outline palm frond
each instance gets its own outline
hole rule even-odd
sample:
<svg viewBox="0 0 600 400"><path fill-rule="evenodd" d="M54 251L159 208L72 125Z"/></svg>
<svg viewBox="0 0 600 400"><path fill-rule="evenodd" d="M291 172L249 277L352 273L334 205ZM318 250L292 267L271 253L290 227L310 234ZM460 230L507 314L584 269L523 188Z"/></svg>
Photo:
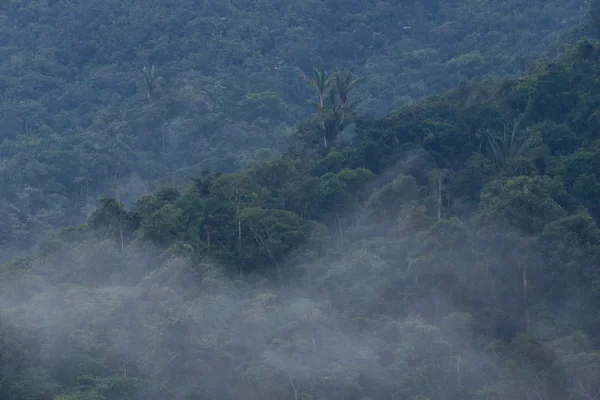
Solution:
<svg viewBox="0 0 600 400"><path fill-rule="evenodd" d="M513 125L512 131L509 133L506 124L501 135L495 135L486 130L484 133L485 138L481 141L486 143L487 152L488 157L497 164L504 166L513 159L526 155L527 151L536 146L538 142L538 138L531 136L524 138L519 138L518 134L518 128L520 123L520 119L516 119Z"/></svg>

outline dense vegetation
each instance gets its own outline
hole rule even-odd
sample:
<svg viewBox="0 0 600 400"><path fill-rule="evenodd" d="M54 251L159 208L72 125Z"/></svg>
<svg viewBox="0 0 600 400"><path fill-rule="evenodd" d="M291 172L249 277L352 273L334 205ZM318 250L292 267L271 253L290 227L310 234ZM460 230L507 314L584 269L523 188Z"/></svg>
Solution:
<svg viewBox="0 0 600 400"><path fill-rule="evenodd" d="M408 102L455 87L458 81L486 74L506 75L523 71L528 61L545 51L555 57L562 53L559 36L575 34L588 5L580 0L548 1L445 0L413 1L345 1L179 0L138 2L131 0L46 0L42 1L4 0L0 12L0 243L5 258L29 248L51 228L82 222L94 208L99 195L119 190L119 197L127 203L167 182L180 184L204 170L232 172L255 160L275 158L285 150L297 123L306 119L315 108L306 100L315 98L307 82L314 69L355 68L356 75L365 79L353 94L360 110L380 117Z"/></svg>
<svg viewBox="0 0 600 400"><path fill-rule="evenodd" d="M250 163L238 172L200 174L186 187L166 187L125 207L117 198L105 198L84 225L62 231L44 241L35 255L9 262L0 270L3 283L0 360L0 398L9 400L226 399L517 399L595 399L600 387L600 312L600 207L600 43L582 39L558 60L547 61L523 77L465 83L450 91L403 107L383 119L345 114L344 94L361 86L346 69L327 78L318 70L314 72L314 86L323 88L323 107L296 130L290 149L278 157Z"/></svg>
<svg viewBox="0 0 600 400"><path fill-rule="evenodd" d="M600 387L600 43L588 38L566 46L560 41L585 33L596 35L600 26L600 2L593 1L584 25L576 21L586 11L581 1L545 2L497 1L345 2L154 2L53 0L45 2L0 2L0 129L0 247L7 255L44 237L35 253L0 264L0 400L255 400L276 399L311 400L447 399L524 400L598 399ZM529 66L526 75L503 78L488 75L520 72L526 60L544 52L552 56ZM48 237L48 228L74 224ZM95 197L112 190L93 208ZM87 214L85 225L74 223Z"/></svg>

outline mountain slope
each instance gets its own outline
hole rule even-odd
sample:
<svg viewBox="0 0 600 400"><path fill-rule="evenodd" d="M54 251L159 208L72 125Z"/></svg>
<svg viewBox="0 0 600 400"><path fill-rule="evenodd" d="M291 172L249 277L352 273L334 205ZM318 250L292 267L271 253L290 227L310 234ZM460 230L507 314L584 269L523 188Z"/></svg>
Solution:
<svg viewBox="0 0 600 400"><path fill-rule="evenodd" d="M2 399L195 399L336 398L359 399L544 399L589 398L599 381L598 332L600 237L597 191L600 151L595 123L600 89L600 43L585 40L570 48L563 58L540 65L536 72L519 78L470 84L400 109L386 118L359 118L353 131L343 131L326 150L320 143L319 123L311 120L300 127L293 147L279 159L255 163L237 173L199 175L188 188L166 188L137 200L129 210L114 199L105 199L84 226L66 230L45 240L36 255L2 265L0 374Z"/></svg>
<svg viewBox="0 0 600 400"><path fill-rule="evenodd" d="M98 194L113 193L118 184L121 198L128 201L155 189L158 183L181 183L204 170L235 171L253 159L266 159L285 149L294 125L314 111L307 100L315 96L306 82L314 66L332 71L335 67L355 67L357 75L366 79L354 94L363 112L383 115L407 102L451 88L461 80L489 73L504 75L519 72L557 38L577 26L586 10L580 1L479 1L426 2L344 1L277 2L253 1L152 1L142 4L136 1L54 0L38 2L13 1L10 12L0 16L0 103L1 211L4 235L0 239L3 248L28 248L49 229L80 221L95 207Z"/></svg>

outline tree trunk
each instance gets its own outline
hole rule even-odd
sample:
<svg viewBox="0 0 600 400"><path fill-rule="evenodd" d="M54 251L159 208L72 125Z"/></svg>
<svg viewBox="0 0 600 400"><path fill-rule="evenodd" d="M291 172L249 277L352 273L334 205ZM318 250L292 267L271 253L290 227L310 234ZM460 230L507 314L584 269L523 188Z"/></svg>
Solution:
<svg viewBox="0 0 600 400"><path fill-rule="evenodd" d="M123 254L124 250L124 246L123 231L122 223L120 223L120 237L121 251Z"/></svg>
<svg viewBox="0 0 600 400"><path fill-rule="evenodd" d="M280 267L275 257L274 258L270 250L268 250L269 255L273 262L276 267L276 268L280 282L282 281L282 275Z"/></svg>
<svg viewBox="0 0 600 400"><path fill-rule="evenodd" d="M117 205L119 208L119 233L120 239L121 251L123 254L124 250L124 242L123 227L122 214L122 210L120 201L120 197L118 185L117 185L116 189L117 199Z"/></svg>
<svg viewBox="0 0 600 400"><path fill-rule="evenodd" d="M436 169L430 172L430 185L433 195L437 197L437 214L438 220L441 220L442 192L443 186L443 182L445 178L447 173L447 169Z"/></svg>
<svg viewBox="0 0 600 400"><path fill-rule="evenodd" d="M442 190L442 179L440 176L440 178L438 181L438 220L441 220L441 210L442 198L441 194Z"/></svg>
<svg viewBox="0 0 600 400"><path fill-rule="evenodd" d="M286 366L286 372L288 376L290 383L291 386L294 392L294 400L298 400L298 392L297 388L289 371Z"/></svg>
<svg viewBox="0 0 600 400"><path fill-rule="evenodd" d="M460 385L460 379L461 381L460 374L460 367L461 359L461 355L459 352L457 359L457 384Z"/></svg>
<svg viewBox="0 0 600 400"><path fill-rule="evenodd" d="M525 326L526 332L529 332L530 324L529 312L528 305L528 290L527 271L526 267L523 267L522 275L523 283L524 306Z"/></svg>
<svg viewBox="0 0 600 400"><path fill-rule="evenodd" d="M339 130L343 128L345 120L345 105L346 101L340 98L340 122L338 126L337 125L337 130L339 133Z"/></svg>
<svg viewBox="0 0 600 400"><path fill-rule="evenodd" d="M311 303L310 308L310 315L309 313L310 321L310 327L311 341L313 350L316 354L316 347L315 330L315 326L313 316L313 306Z"/></svg>
<svg viewBox="0 0 600 400"><path fill-rule="evenodd" d="M241 247L242 237L241 222L241 218L238 217L238 251L241 255Z"/></svg>
<svg viewBox="0 0 600 400"><path fill-rule="evenodd" d="M321 120L321 125L323 132L324 147L327 148L327 143L326 128L324 118L324 111L323 113L324 107L324 93L320 93L320 99L319 108Z"/></svg>
<svg viewBox="0 0 600 400"><path fill-rule="evenodd" d="M343 233L339 217L339 214L336 212L335 214L336 216L338 228L340 236L340 238L343 242L344 238Z"/></svg>
<svg viewBox="0 0 600 400"><path fill-rule="evenodd" d="M241 222L241 218L238 217L238 242L239 266L240 278L243 282L244 277L243 275L242 254L241 248L242 238Z"/></svg>

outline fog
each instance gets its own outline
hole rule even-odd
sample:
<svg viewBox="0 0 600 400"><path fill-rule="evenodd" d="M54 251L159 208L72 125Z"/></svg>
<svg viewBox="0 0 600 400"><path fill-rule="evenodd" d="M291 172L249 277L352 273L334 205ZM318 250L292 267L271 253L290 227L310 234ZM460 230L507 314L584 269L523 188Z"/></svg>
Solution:
<svg viewBox="0 0 600 400"><path fill-rule="evenodd" d="M57 399L295 399L338 399L463 398L466 388L470 390L494 383L500 367L493 350L476 341L471 314L462 312L445 290L426 292L415 290L431 272L419 270L414 230L408 221L367 226L371 213L363 209L347 220L358 221L344 230L344 242L332 234L326 249L310 262L291 254L283 263L284 278L281 282L269 269L240 278L227 273L228 267L207 259L200 261L185 256L172 254L136 239L121 253L112 241L101 241L89 233L76 236L71 243L57 239L45 241L33 262L16 262L1 270L1 319L7 328L5 347L27 348L30 377L24 392L32 394L42 386L70 386L74 393ZM396 176L415 170L429 163L418 150L408 150L394 168L383 175L376 185L384 185ZM477 270L476 260L461 259L467 275ZM472 244L462 243L457 251L465 255ZM55 388L44 388L50 394Z"/></svg>

